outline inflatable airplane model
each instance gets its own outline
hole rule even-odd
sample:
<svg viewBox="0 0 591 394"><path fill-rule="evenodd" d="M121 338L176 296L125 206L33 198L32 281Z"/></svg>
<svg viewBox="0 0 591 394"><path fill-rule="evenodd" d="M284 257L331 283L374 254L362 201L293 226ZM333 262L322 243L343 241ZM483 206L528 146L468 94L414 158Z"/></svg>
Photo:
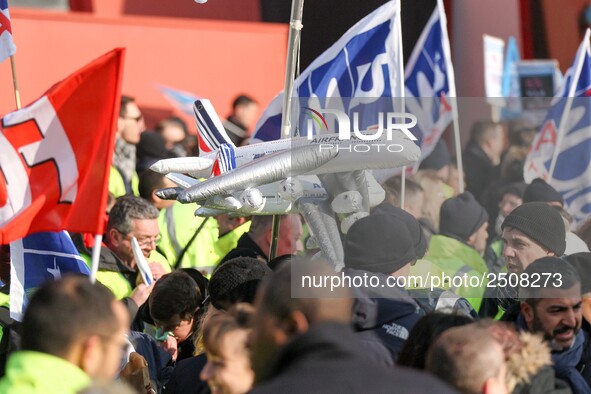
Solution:
<svg viewBox="0 0 591 394"><path fill-rule="evenodd" d="M322 199L333 196L332 207L335 213L349 213L363 210L369 212L369 208L383 201L385 192L369 172L359 177L359 170L392 168L404 166L418 160L420 153L418 146L401 132L395 132L388 141L386 133L379 139L368 141L357 138L340 139L338 134L322 134L312 138L298 137L236 147L230 140L209 100L196 100L194 107L199 135L200 156L160 160L150 168L154 171L165 174L181 187L161 190L156 194L162 199L176 199L184 203L195 202L202 207L195 213L202 216L211 216L226 212L247 215L271 215L297 211L296 201L301 198L311 198ZM339 192L328 192L315 174L324 179L337 179L340 185Z"/></svg>

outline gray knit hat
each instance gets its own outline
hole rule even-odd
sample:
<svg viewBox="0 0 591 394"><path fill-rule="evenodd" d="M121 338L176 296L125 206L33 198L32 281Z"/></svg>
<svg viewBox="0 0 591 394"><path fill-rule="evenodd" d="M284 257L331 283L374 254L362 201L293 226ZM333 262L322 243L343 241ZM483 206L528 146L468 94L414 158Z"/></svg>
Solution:
<svg viewBox="0 0 591 394"><path fill-rule="evenodd" d="M501 228L510 227L518 230L532 239L545 248L553 252L558 256L562 256L566 248L566 236L564 223L560 214L554 207L542 202L530 202L522 205L514 209L504 221Z"/></svg>

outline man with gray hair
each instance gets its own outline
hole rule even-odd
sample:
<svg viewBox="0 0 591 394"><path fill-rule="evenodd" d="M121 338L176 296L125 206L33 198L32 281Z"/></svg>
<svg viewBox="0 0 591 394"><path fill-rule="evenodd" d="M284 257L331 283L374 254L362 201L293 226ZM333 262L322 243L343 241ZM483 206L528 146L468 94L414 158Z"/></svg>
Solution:
<svg viewBox="0 0 591 394"><path fill-rule="evenodd" d="M171 270L167 260L155 250L160 234L158 223L158 210L147 201L139 197L127 195L119 198L109 213L109 217L104 245L101 247L97 280L111 290L118 299L123 299L129 308L132 319L137 311L137 307L145 302L151 289L142 284L136 286L138 274L138 269L132 249L131 242L132 237L136 238L143 254L146 258L155 280ZM82 250L81 254L85 252L87 259L90 254L88 250Z"/></svg>

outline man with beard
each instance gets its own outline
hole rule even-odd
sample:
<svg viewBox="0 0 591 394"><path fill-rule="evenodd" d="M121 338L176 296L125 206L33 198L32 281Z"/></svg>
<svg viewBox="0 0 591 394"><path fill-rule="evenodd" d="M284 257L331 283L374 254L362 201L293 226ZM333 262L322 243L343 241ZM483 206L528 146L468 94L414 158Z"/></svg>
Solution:
<svg viewBox="0 0 591 394"><path fill-rule="evenodd" d="M570 264L558 257L545 257L535 261L525 269L519 288L520 312L515 323L520 330L542 334L551 347L552 353L552 359L557 377L568 382L575 394L586 393L591 393L591 377L583 375L586 365L591 359L588 353L588 345L584 333L581 329L582 321L582 309L581 280L577 272Z"/></svg>

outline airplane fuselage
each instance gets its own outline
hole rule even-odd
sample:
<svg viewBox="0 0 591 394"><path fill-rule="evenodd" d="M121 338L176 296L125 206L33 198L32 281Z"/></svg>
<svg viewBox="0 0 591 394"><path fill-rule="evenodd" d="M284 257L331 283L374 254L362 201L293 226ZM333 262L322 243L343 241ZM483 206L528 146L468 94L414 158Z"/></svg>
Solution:
<svg viewBox="0 0 591 394"><path fill-rule="evenodd" d="M363 140L353 135L349 140L340 139L338 134L317 135L310 139L306 137L298 137L253 144L235 148L236 167L238 168L246 164L277 152L291 149L302 146L317 145L319 152L335 149L338 153L335 158L323 165L307 173L310 174L321 174L345 172L361 169L379 169L399 167L406 164L410 161L418 160L420 153L419 147L401 132L392 140L388 140L385 134L374 140ZM200 156L214 160L217 152Z"/></svg>

